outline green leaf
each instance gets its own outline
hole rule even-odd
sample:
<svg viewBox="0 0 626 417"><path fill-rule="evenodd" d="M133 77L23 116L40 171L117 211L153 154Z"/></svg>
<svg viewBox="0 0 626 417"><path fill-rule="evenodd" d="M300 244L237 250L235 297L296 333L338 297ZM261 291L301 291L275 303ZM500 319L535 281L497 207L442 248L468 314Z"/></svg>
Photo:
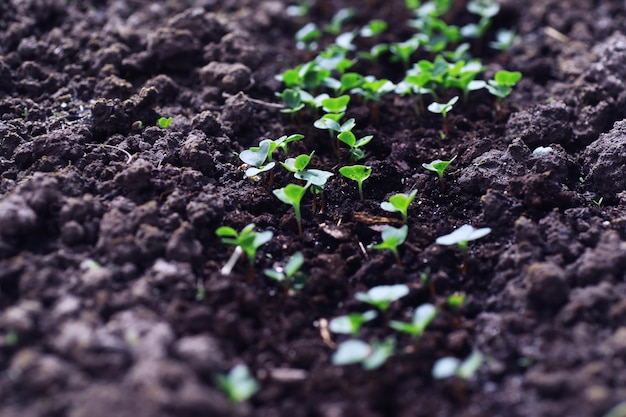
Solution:
<svg viewBox="0 0 626 417"><path fill-rule="evenodd" d="M367 166L361 165L354 165L350 166L345 166L339 169L340 174L347 178L357 181L362 181L368 178L371 174L372 168Z"/></svg>
<svg viewBox="0 0 626 417"><path fill-rule="evenodd" d="M338 113L345 112L348 104L350 100L350 95L343 95L336 98L328 98L322 101L322 107L325 112L330 113Z"/></svg>
<svg viewBox="0 0 626 417"><path fill-rule="evenodd" d="M298 271L304 263L304 255L300 252L296 252L291 257L287 263L285 267L285 274L289 277L293 277Z"/></svg>

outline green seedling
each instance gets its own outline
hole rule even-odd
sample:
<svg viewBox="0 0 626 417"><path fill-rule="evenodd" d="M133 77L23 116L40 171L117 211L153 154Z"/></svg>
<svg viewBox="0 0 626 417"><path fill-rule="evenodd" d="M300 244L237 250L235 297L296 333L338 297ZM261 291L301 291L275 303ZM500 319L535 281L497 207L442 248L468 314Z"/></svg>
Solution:
<svg viewBox="0 0 626 417"><path fill-rule="evenodd" d="M332 355L332 363L335 365L340 365L361 364L364 370L373 370L378 368L384 364L389 357L393 354L395 347L395 339L391 337L382 342L374 341L369 344L359 340L353 339L342 342L338 347L337 351Z"/></svg>
<svg viewBox="0 0 626 417"><path fill-rule="evenodd" d="M357 140L356 137L352 131L345 131L338 134L337 139L350 147L350 156L352 160L356 161L364 158L365 154L361 148L366 145L372 140L373 136L371 135L365 136Z"/></svg>
<svg viewBox="0 0 626 417"><path fill-rule="evenodd" d="M372 172L372 168L367 166L361 165L353 165L351 166L345 166L339 169L340 174L345 177L353 180L357 182L360 199L363 202L363 190L362 185L363 181L370 177Z"/></svg>
<svg viewBox="0 0 626 417"><path fill-rule="evenodd" d="M448 166L457 158L456 154L451 160L446 161L437 159L429 163L423 163L422 165L426 170L431 171L437 173L439 179L441 190L444 191L445 187L444 173Z"/></svg>
<svg viewBox="0 0 626 417"><path fill-rule="evenodd" d="M452 309L456 311L460 310L464 304L466 299L466 294L461 292L456 292L454 293L448 297L447 302L448 306Z"/></svg>
<svg viewBox="0 0 626 417"><path fill-rule="evenodd" d="M344 113L332 114L334 113L328 113L323 116L314 122L314 126L319 129L328 131L332 141L331 144L333 150L339 159L339 146L335 138L336 133L340 133L346 131L351 131L355 127L356 123L354 118L351 118L342 124L338 123L344 115Z"/></svg>
<svg viewBox="0 0 626 417"><path fill-rule="evenodd" d="M290 69L275 77L278 80L283 82L287 88L298 88L304 90L314 90L320 87L330 75L331 71L321 67L315 61L311 61L300 65L294 69Z"/></svg>
<svg viewBox="0 0 626 417"><path fill-rule="evenodd" d="M454 96L446 103L442 103L434 102L429 105L427 109L431 112L441 114L443 119L443 130L442 137L446 137L448 135L449 131L447 119L447 115L450 110L452 110L459 98L458 96Z"/></svg>
<svg viewBox="0 0 626 417"><path fill-rule="evenodd" d="M257 180L260 174L270 171L274 168L275 164L274 162L265 163L270 153L271 141L269 140L263 140L258 147L252 147L249 149L243 151L239 154L239 158L247 165L245 176L253 180Z"/></svg>
<svg viewBox="0 0 626 417"><path fill-rule="evenodd" d="M400 212L404 223L407 223L408 217L408 208L414 199L417 193L417 190L415 190L409 194L399 193L391 196L388 201L382 202L380 206L383 210L390 212Z"/></svg>
<svg viewBox="0 0 626 417"><path fill-rule="evenodd" d="M291 205L294 209L296 220L298 225L298 229L299 237L303 235L302 227L301 214L300 206L301 200L305 193L308 186L301 186L297 184L288 184L284 187L279 189L273 190L274 195L282 201L283 203Z"/></svg>
<svg viewBox="0 0 626 417"><path fill-rule="evenodd" d="M501 29L496 32L496 40L490 43L489 46L494 49L504 52L508 52L511 47L519 41L519 38L516 34L514 30Z"/></svg>
<svg viewBox="0 0 626 417"><path fill-rule="evenodd" d="M221 270L222 275L229 275L242 253L246 253L249 263L248 282L254 283L254 263L256 256L256 252L258 248L272 239L273 235L272 231L256 232L254 230L255 225L252 223L245 226L239 233L231 227L223 226L216 230L216 235L222 238L222 242L231 245L236 246L235 250L228 261Z"/></svg>
<svg viewBox="0 0 626 417"><path fill-rule="evenodd" d="M352 313L334 318L329 323L329 328L333 333L350 334L355 338L363 324L376 318L378 314L373 310L369 310L362 313Z"/></svg>
<svg viewBox="0 0 626 417"><path fill-rule="evenodd" d="M337 73L342 74L354 65L355 61L351 59L347 58L347 50L341 46L336 44L332 44L327 47L327 49L321 52L316 56L315 61L320 67L329 71L336 71Z"/></svg>
<svg viewBox="0 0 626 417"><path fill-rule="evenodd" d="M460 248L463 257L462 272L463 276L467 274L467 262L468 242L479 239L487 235L491 232L491 228L484 228L476 229L470 225L465 224L452 232L452 233L437 238L435 243L442 245L452 245L456 244Z"/></svg>
<svg viewBox="0 0 626 417"><path fill-rule="evenodd" d="M304 108L305 104L302 98L302 90L297 89L293 88L286 88L279 96L286 108L280 110L281 113L290 114L294 114L300 112Z"/></svg>
<svg viewBox="0 0 626 417"><path fill-rule="evenodd" d="M338 91L341 94L346 91L356 88L360 87L363 83L364 77L360 74L352 72L342 74L340 81L340 87Z"/></svg>
<svg viewBox="0 0 626 417"><path fill-rule="evenodd" d="M335 98L327 98L322 101L322 109L327 113L342 113L346 111L348 105L351 97L347 95L343 95Z"/></svg>
<svg viewBox="0 0 626 417"><path fill-rule="evenodd" d="M239 404L244 402L258 392L260 385L251 375L246 365L240 364L232 368L227 375L217 375L217 384L223 392L227 395L232 403Z"/></svg>
<svg viewBox="0 0 626 417"><path fill-rule="evenodd" d="M398 266L402 266L401 258L400 258L398 250L398 246L404 243L407 237L408 233L408 225L404 225L399 228L396 228L392 226L388 226L383 230L381 234L382 242L378 244L369 246L372 248L379 250L383 250L387 249L391 251L394 255L396 262Z"/></svg>
<svg viewBox="0 0 626 417"><path fill-rule="evenodd" d="M390 322L390 327L398 331L410 334L414 340L418 340L422 335L426 327L433 321L437 314L437 309L431 304L424 304L414 310L412 321L408 323L407 322L393 321Z"/></svg>
<svg viewBox="0 0 626 417"><path fill-rule="evenodd" d="M468 3L467 8L469 12L480 16L480 21L476 24L469 24L461 28L461 34L467 38L472 38L481 39L485 34L491 25L493 17L499 13L500 6L495 0L473 0Z"/></svg>
<svg viewBox="0 0 626 417"><path fill-rule="evenodd" d="M501 118L504 114L503 100L511 94L513 88L522 77L521 72L517 71L512 72L504 70L500 70L494 75L494 79L488 80L485 87L496 99L496 107Z"/></svg>
<svg viewBox="0 0 626 417"><path fill-rule="evenodd" d="M360 301L367 303L373 306L383 313L385 314L391 303L409 294L409 289L407 285L401 284L396 284L394 285L383 285L374 287L366 292L359 292L355 294L355 298Z"/></svg>
<svg viewBox="0 0 626 417"><path fill-rule="evenodd" d="M435 296L436 294L436 290L434 286L433 281L431 278L431 270L428 266L425 270L420 273L420 279L422 283L424 286L428 286L430 291L431 296Z"/></svg>
<svg viewBox="0 0 626 417"><path fill-rule="evenodd" d="M324 196L323 192L328 179L334 175L333 173L327 171L314 169L310 169L297 172L293 175L298 179L306 181L308 187L310 184L310 189L314 196L320 195L320 213L324 213L325 205ZM312 200L312 211L316 212L316 199L315 196Z"/></svg>
<svg viewBox="0 0 626 417"><path fill-rule="evenodd" d="M443 379L455 376L461 379L466 380L470 379L478 371L484 360L484 355L477 351L473 351L462 363L458 358L452 357L444 357L436 361L433 367L432 374L435 379Z"/></svg>
<svg viewBox="0 0 626 417"><path fill-rule="evenodd" d="M459 61L450 68L448 75L445 81L446 88L457 88L461 90L464 103L466 103L470 92L485 88L486 82L482 80L475 80L476 76L485 70L485 67L477 60L473 60L466 63L463 61Z"/></svg>
<svg viewBox="0 0 626 417"><path fill-rule="evenodd" d="M597 200L592 200L592 201L597 208L601 208L603 205L604 201L604 197L601 197Z"/></svg>
<svg viewBox="0 0 626 417"><path fill-rule="evenodd" d="M343 23L356 15L356 10L352 8L343 8L338 11L333 17L330 24L326 25L324 28L325 31L331 34L336 35L340 32L342 27Z"/></svg>
<svg viewBox="0 0 626 417"><path fill-rule="evenodd" d="M167 117L161 117L157 120L157 124L161 129L165 129L169 128L173 121L173 117L165 118Z"/></svg>
<svg viewBox="0 0 626 417"><path fill-rule="evenodd" d="M368 38L368 37L372 37L376 36L385 31L388 27L387 21L376 19L372 20L365 26L359 32L360 36Z"/></svg>
<svg viewBox="0 0 626 417"><path fill-rule="evenodd" d="M267 277L271 278L283 284L286 290L293 289L297 291L302 289L304 286L306 281L306 277L300 270L300 269L304 263L304 257L301 252L297 252L289 258L284 268L280 267L277 267L273 269L267 269L263 272Z"/></svg>
<svg viewBox="0 0 626 417"><path fill-rule="evenodd" d="M389 51L389 44L381 43L382 44L377 44L371 47L369 52L360 52L359 55L360 58L370 61L377 62Z"/></svg>
<svg viewBox="0 0 626 417"><path fill-rule="evenodd" d="M352 94L362 95L366 103L370 101L373 102L371 109L371 115L375 124L378 124L380 120L379 109L379 104L382 98L382 96L395 90L395 84L389 80L385 79L377 79L373 76L365 76L360 86L350 90Z"/></svg>
<svg viewBox="0 0 626 417"><path fill-rule="evenodd" d="M294 158L288 158L280 164L287 170L293 173L297 173L303 171L308 165L313 157L314 151L312 151L310 155L302 154Z"/></svg>
<svg viewBox="0 0 626 417"><path fill-rule="evenodd" d="M411 61L411 56L416 52L420 45L420 40L415 36L403 42L399 42L390 44L389 50L393 56L403 64L405 69L408 69Z"/></svg>
<svg viewBox="0 0 626 417"><path fill-rule="evenodd" d="M316 41L322 36L322 32L317 26L316 24L311 22L305 25L299 30L297 31L295 36L296 40L296 48L307 51L312 51L316 49L318 45Z"/></svg>

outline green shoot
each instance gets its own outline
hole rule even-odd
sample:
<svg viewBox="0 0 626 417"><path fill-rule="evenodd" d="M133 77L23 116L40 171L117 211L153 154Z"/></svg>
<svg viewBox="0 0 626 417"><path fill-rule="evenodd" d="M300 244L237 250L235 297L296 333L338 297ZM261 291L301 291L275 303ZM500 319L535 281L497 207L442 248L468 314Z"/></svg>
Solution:
<svg viewBox="0 0 626 417"><path fill-rule="evenodd" d="M325 112L330 113L341 113L346 111L348 104L350 100L350 95L343 95L335 98L327 98L322 101L322 107Z"/></svg>
<svg viewBox="0 0 626 417"><path fill-rule="evenodd" d="M365 370L373 370L378 368L384 364L389 357L393 354L395 347L395 339L390 337L383 342L375 341L369 344L359 340L353 339L342 342L338 347L337 351L332 355L332 363L335 365L347 365L360 363Z"/></svg>
<svg viewBox="0 0 626 417"><path fill-rule="evenodd" d="M173 121L173 117L165 118L167 117L160 117L157 121L157 125L162 129L167 129L171 125Z"/></svg>
<svg viewBox="0 0 626 417"><path fill-rule="evenodd" d="M372 20L365 26L360 30L360 36L365 37L373 37L383 32L388 28L388 23L383 20L376 19Z"/></svg>
<svg viewBox="0 0 626 417"><path fill-rule="evenodd" d="M222 226L216 230L216 235L222 237L222 242L236 247L231 257L221 270L222 275L229 275L241 254L245 253L249 262L248 282L254 283L254 261L256 257L256 252L258 248L272 239L273 235L272 231L256 232L254 230L255 225L252 223L246 226L239 232L232 228L227 226Z"/></svg>
<svg viewBox="0 0 626 417"><path fill-rule="evenodd" d="M417 190L415 190L409 194L400 193L393 195L389 197L389 201L382 202L380 206L383 210L390 212L400 212L404 223L407 223L408 217L408 208L414 199L417 193Z"/></svg>
<svg viewBox="0 0 626 417"><path fill-rule="evenodd" d="M370 177L373 168L362 165L353 165L351 166L345 166L339 169L340 174L345 177L353 180L357 182L359 192L360 200L363 201L363 190L362 185L363 181Z"/></svg>
<svg viewBox="0 0 626 417"><path fill-rule="evenodd" d="M496 32L496 40L490 43L489 46L494 49L504 52L507 52L513 45L519 41L519 37L516 35L514 30L501 29Z"/></svg>
<svg viewBox="0 0 626 417"><path fill-rule="evenodd" d="M260 388L259 383L251 376L247 366L241 364L232 368L230 372L226 375L217 375L217 384L227 395L231 402L238 404L242 403L254 395Z"/></svg>
<svg viewBox="0 0 626 417"><path fill-rule="evenodd" d="M410 60L411 56L416 52L419 47L420 43L417 37L413 37L403 42L392 43L389 49L393 56L395 56L399 61L403 63L405 69L409 69Z"/></svg>
<svg viewBox="0 0 626 417"><path fill-rule="evenodd" d="M313 23L308 23L301 28L295 35L296 39L296 47L301 50L312 51L317 49L317 41L322 35L321 30Z"/></svg>
<svg viewBox="0 0 626 417"><path fill-rule="evenodd" d="M243 151L239 154L239 158L248 166L245 172L246 177L254 180L258 179L259 174L269 171L275 166L274 162L265 163L270 153L271 141L269 140L263 140L258 147L252 147Z"/></svg>
<svg viewBox="0 0 626 417"><path fill-rule="evenodd" d="M358 73L350 72L351 73L346 73L341 76L339 94L349 90L360 87L363 82L364 77Z"/></svg>
<svg viewBox="0 0 626 417"><path fill-rule="evenodd" d="M443 118L443 132L442 137L446 137L448 135L449 131L447 120L447 115L450 110L454 107L459 98L458 96L454 96L446 103L442 103L434 102L429 105L427 109L431 112L441 114Z"/></svg>
<svg viewBox="0 0 626 417"><path fill-rule="evenodd" d="M603 205L604 201L604 197L601 197L597 200L592 200L592 201L597 208L601 208Z"/></svg>
<svg viewBox="0 0 626 417"><path fill-rule="evenodd" d="M456 292L454 293L448 297L447 302L448 305L451 309L459 311L465 302L466 298L466 294L462 292Z"/></svg>
<svg viewBox="0 0 626 417"><path fill-rule="evenodd" d="M313 156L314 152L313 150L310 155L304 154L300 155L295 158L288 158L280 164L287 170L293 173L297 173L303 171L310 162Z"/></svg>
<svg viewBox="0 0 626 417"><path fill-rule="evenodd" d="M283 284L287 290L291 288L298 290L303 288L307 277L301 272L299 271L304 263L304 255L300 252L296 252L287 262L284 268L280 267L272 269L267 269L263 272L267 277L271 278Z"/></svg>
<svg viewBox="0 0 626 417"><path fill-rule="evenodd" d="M429 163L423 163L422 165L426 170L434 172L438 174L441 190L443 191L445 190L445 186L444 173L447 168L457 157L456 155L450 160L446 161L437 159Z"/></svg>
<svg viewBox="0 0 626 417"><path fill-rule="evenodd" d="M305 193L308 186L302 186L295 184L288 184L284 187L279 189L273 190L274 195L282 201L283 203L291 205L294 209L296 219L298 226L298 230L299 236L303 236L301 217L300 204L301 200Z"/></svg>
<svg viewBox="0 0 626 417"><path fill-rule="evenodd" d="M484 355L477 351L473 351L462 363L458 358L448 357L441 358L435 362L432 372L433 377L436 379L442 379L455 376L461 379L466 380L471 378L475 374L482 364L484 360Z"/></svg>
<svg viewBox="0 0 626 417"><path fill-rule="evenodd" d="M291 88L287 88L278 96L282 99L283 103L287 108L279 110L281 113L292 114L297 113L303 109L305 105L302 99L302 91L297 89Z"/></svg>
<svg viewBox="0 0 626 417"><path fill-rule="evenodd" d="M373 136L369 135L361 138L357 140L355 135L350 131L342 131L337 137L340 141L344 143L350 147L350 154L351 158L355 161L362 159L365 155L364 151L360 148L368 144L372 140Z"/></svg>
<svg viewBox="0 0 626 417"><path fill-rule="evenodd" d="M401 284L396 284L394 285L383 285L374 287L366 292L359 292L355 294L355 298L360 301L367 303L373 306L383 313L385 313L389 307L391 303L409 294L409 289L407 285Z"/></svg>
<svg viewBox="0 0 626 417"><path fill-rule="evenodd" d="M390 327L398 331L410 334L415 340L419 339L422 335L426 327L433 321L437 314L437 309L431 304L424 304L415 309L412 320L410 323L395 321L390 321Z"/></svg>
<svg viewBox="0 0 626 417"><path fill-rule="evenodd" d="M378 244L369 246L374 249L381 250L387 249L391 251L394 255L398 266L403 266L399 255L398 246L404 243L408 234L408 225L404 225L399 228L396 228L392 226L388 226L383 230L381 234L382 242Z"/></svg>
<svg viewBox="0 0 626 417"><path fill-rule="evenodd" d="M330 24L325 26L324 29L327 32L331 34L336 35L341 31L341 28L344 22L356 15L356 10L352 8L345 8L339 10L333 17Z"/></svg>
<svg viewBox="0 0 626 417"><path fill-rule="evenodd" d="M325 208L324 196L323 192L328 179L334 175L333 173L327 171L314 169L310 169L297 172L293 175L298 179L307 181L307 186L309 186L312 193L320 196L320 213L323 213ZM316 212L316 199L314 196L312 211Z"/></svg>
<svg viewBox="0 0 626 417"><path fill-rule="evenodd" d="M350 334L355 338L363 324L377 317L377 312L373 310L369 310L363 313L352 313L334 318L329 323L329 328L333 333Z"/></svg>
<svg viewBox="0 0 626 417"><path fill-rule="evenodd" d="M513 88L522 77L521 72L517 71L511 72L504 70L500 70L494 75L494 79L487 81L486 87L490 94L496 97L496 107L501 118L504 114L503 100L511 94Z"/></svg>
<svg viewBox="0 0 626 417"><path fill-rule="evenodd" d="M442 245L452 245L456 244L460 248L463 257L462 274L467 275L467 254L469 241L477 240L487 235L491 232L491 228L484 228L476 229L471 226L466 224L453 231L452 233L437 238L435 243Z"/></svg>

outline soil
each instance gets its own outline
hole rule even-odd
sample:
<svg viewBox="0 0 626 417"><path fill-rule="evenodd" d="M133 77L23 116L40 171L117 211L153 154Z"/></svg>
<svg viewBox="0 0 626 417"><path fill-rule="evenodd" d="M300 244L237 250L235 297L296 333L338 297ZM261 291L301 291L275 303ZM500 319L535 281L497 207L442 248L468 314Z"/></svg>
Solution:
<svg viewBox="0 0 626 417"><path fill-rule="evenodd" d="M13 0L0 2L0 415L4 416L361 416L602 416L626 398L626 18L623 1L551 0L536 2L504 1L488 37L499 28L515 27L522 41L505 54L483 48L488 77L503 68L524 73L501 116L487 93L477 93L450 113L450 134L442 140L439 115L416 115L408 100L386 96L381 103L379 123L364 103L349 110L361 133L375 135L366 149L365 163L374 169L360 202L355 184L343 179L325 133L312 127L312 116L297 120L279 112L276 75L311 58L295 48L294 33L309 20L323 26L340 7L356 6L359 12L352 25L379 18L390 22L387 41L405 40L407 13L401 0L316 2L307 18L288 16L285 1L189 0L155 2L135 0ZM368 308L353 295L377 285L407 283L411 294L392 304L388 317L409 320L414 308L429 301L439 307L439 314L415 347L408 336L392 332L381 317L365 325L358 337L364 341L396 336L396 352L379 370L367 371L356 365L340 367L330 363L336 345L348 336L325 334L325 323L333 317ZM279 202L270 191L291 181L288 172L276 170L273 187L245 179L237 153L263 139L302 132L306 139L289 146L294 155L315 150L314 167L336 173L325 190L325 212L313 211L309 195L303 202L304 236L299 237L292 208ZM214 234L221 224L240 229L252 222L275 237L259 249L252 282L248 282L246 261L240 262L228 277L219 272L233 251ZM403 267L398 267L391 253L366 248L379 240L382 224L398 224L399 216L380 210L380 203L394 193L418 190L408 216L409 237L400 250ZM260 392L241 405L231 404L215 383L215 375L245 363L260 383ZM465 357L474 349L489 357L473 378L437 380L430 375L435 360L445 356ZM296 250L304 253L307 284L301 291L288 293L263 275L264 269L283 264ZM461 273L461 255L456 248L435 244L435 239L466 223L492 229L491 235L470 244L467 275ZM443 188L422 163L455 156ZM460 314L447 308L446 297L458 291L468 294ZM401 65L382 65L370 71L398 82ZM173 123L167 130L154 126L159 116L173 116ZM461 23L469 17L460 6L453 17ZM434 293L420 277L429 270ZM533 153L539 146L553 148L549 153Z"/></svg>

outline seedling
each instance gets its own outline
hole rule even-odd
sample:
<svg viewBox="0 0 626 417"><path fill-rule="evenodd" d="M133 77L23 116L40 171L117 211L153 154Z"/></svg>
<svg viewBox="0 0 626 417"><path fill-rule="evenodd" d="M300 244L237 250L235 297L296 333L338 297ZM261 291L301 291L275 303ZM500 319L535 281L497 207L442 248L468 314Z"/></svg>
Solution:
<svg viewBox="0 0 626 417"><path fill-rule="evenodd" d="M458 311L462 307L465 302L466 298L466 294L461 292L456 292L454 293L448 297L447 302L448 306L452 309L456 311Z"/></svg>
<svg viewBox="0 0 626 417"><path fill-rule="evenodd" d="M167 129L171 125L173 121L173 117L167 117L169 118L164 117L160 117L157 121L157 125L162 129Z"/></svg>
<svg viewBox="0 0 626 417"><path fill-rule="evenodd" d="M258 147L252 147L243 151L239 154L239 158L248 166L245 172L246 177L254 180L258 179L260 174L269 171L274 168L275 164L274 162L265 163L270 152L271 140L263 140Z"/></svg>
<svg viewBox="0 0 626 417"><path fill-rule="evenodd" d="M342 142L346 144L350 147L350 157L355 161L359 160L364 158L365 152L360 148L368 144L372 140L373 136L371 135L365 136L357 140L356 137L352 131L345 131L340 133L337 138Z"/></svg>
<svg viewBox="0 0 626 417"><path fill-rule="evenodd" d="M328 179L334 175L333 173L327 171L314 169L310 169L297 172L293 175L298 179L307 181L307 186L310 185L310 189L313 194L320 196L320 213L324 212L325 205L323 192ZM316 198L314 197L312 201L313 206L311 211L316 212Z"/></svg>
<svg viewBox="0 0 626 417"><path fill-rule="evenodd" d="M295 35L296 39L296 44L297 48L302 50L311 51L317 49L317 41L322 35L321 31L316 24L312 23L308 23L301 28Z"/></svg>
<svg viewBox="0 0 626 417"><path fill-rule="evenodd" d="M330 113L341 113L346 111L348 104L350 100L350 96L346 95L344 95L334 98L327 98L322 101L322 107L325 112Z"/></svg>
<svg viewBox="0 0 626 417"><path fill-rule="evenodd" d="M236 246L235 250L228 261L221 270L221 274L229 275L242 253L245 253L249 262L248 282L254 283L254 263L257 249L272 239L273 235L272 231L256 232L254 230L255 225L252 223L246 226L239 232L228 226L222 226L216 230L216 235L222 237L222 242L231 245Z"/></svg>
<svg viewBox="0 0 626 417"><path fill-rule="evenodd" d="M357 88L363 83L364 78L361 74L350 72L351 73L346 73L341 76L340 83L339 94L344 92L352 89Z"/></svg>
<svg viewBox="0 0 626 417"><path fill-rule="evenodd" d="M496 40L489 44L491 48L504 52L507 52L515 43L519 41L519 37L516 35L514 30L501 29L496 32Z"/></svg>
<svg viewBox="0 0 626 417"><path fill-rule="evenodd" d="M373 168L362 165L353 165L351 166L345 166L339 169L340 174L349 179L351 179L357 182L360 199L363 202L363 192L362 185L363 181L370 177Z"/></svg>
<svg viewBox="0 0 626 417"><path fill-rule="evenodd" d="M466 103L469 93L484 88L486 85L485 81L481 80L475 80L476 76L480 73L484 71L485 67L477 60L473 60L466 63L463 61L459 61L450 68L448 76L445 81L445 87L457 88L461 90L463 98L463 102Z"/></svg>
<svg viewBox="0 0 626 417"><path fill-rule="evenodd" d="M522 77L521 72L517 71L511 72L504 70L500 70L494 75L494 79L487 81L486 87L490 94L496 97L496 107L501 118L504 112L503 103L504 99L510 95L512 91L512 89Z"/></svg>
<svg viewBox="0 0 626 417"><path fill-rule="evenodd" d="M381 100L383 95L394 91L395 87L395 84L389 80L385 79L377 79L372 76L366 76L359 87L351 89L351 93L363 96L366 103L370 101L374 102L371 108L372 120L377 124L380 120L378 104Z"/></svg>
<svg viewBox="0 0 626 417"><path fill-rule="evenodd" d="M462 363L458 358L452 357L447 357L441 358L435 362L432 372L433 377L436 379L442 379L455 376L461 379L466 380L470 379L478 371L484 360L484 355L477 351L473 351Z"/></svg>
<svg viewBox="0 0 626 417"><path fill-rule="evenodd" d="M404 223L407 223L408 217L408 208L414 199L417 193L417 190L415 190L409 194L400 193L393 195L389 197L389 201L382 202L380 206L384 210L390 212L400 212Z"/></svg>
<svg viewBox="0 0 626 417"><path fill-rule="evenodd" d="M304 263L304 255L300 252L296 252L287 262L284 268L279 267L272 269L266 269L264 272L265 275L283 284L286 290L290 288L297 290L303 289L307 277L301 272L299 271Z"/></svg>
<svg viewBox="0 0 626 417"><path fill-rule="evenodd" d="M407 285L401 284L396 284L394 285L383 285L374 287L366 292L359 292L355 294L355 298L360 301L367 303L375 307L384 314L389 307L391 303L405 296L409 293L409 289Z"/></svg>
<svg viewBox="0 0 626 417"><path fill-rule="evenodd" d="M329 328L333 333L350 334L355 338L363 324L377 317L377 312L373 310L369 310L363 313L352 313L334 318L329 323Z"/></svg>
<svg viewBox="0 0 626 417"><path fill-rule="evenodd" d="M383 32L387 29L388 25L386 21L377 19L372 20L365 26L360 30L360 36L365 37L373 37Z"/></svg>
<svg viewBox="0 0 626 417"><path fill-rule="evenodd" d="M373 370L378 368L384 364L389 357L393 354L395 347L395 339L391 337L382 342L374 341L369 344L359 340L353 339L342 342L338 347L337 351L332 355L332 363L335 365L347 365L360 363L365 370Z"/></svg>
<svg viewBox="0 0 626 417"><path fill-rule="evenodd" d="M426 327L433 321L437 314L437 309L431 304L424 304L415 309L412 320L410 323L395 321L390 321L390 327L398 331L410 334L413 338L415 340L419 339L422 335Z"/></svg>
<svg viewBox="0 0 626 417"><path fill-rule="evenodd" d="M398 266L403 266L399 255L398 246L404 243L406 239L408 232L408 225L404 225L399 228L396 228L392 226L388 226L383 230L381 234L382 242L375 245L371 245L371 248L379 250L387 249L391 251L394 255Z"/></svg>
<svg viewBox="0 0 626 417"><path fill-rule="evenodd" d="M315 151L308 155L304 154L300 155L295 158L288 158L283 162L280 163L285 169L293 173L297 173L303 171L309 163Z"/></svg>
<svg viewBox="0 0 626 417"><path fill-rule="evenodd" d="M469 225L463 225L449 234L437 238L435 243L442 245L458 245L462 253L463 258L462 271L463 276L467 274L467 259L468 245L469 241L477 240L487 235L491 232L491 228L484 228L476 229Z"/></svg>
<svg viewBox="0 0 626 417"><path fill-rule="evenodd" d="M436 290L434 286L433 282L431 278L431 270L429 266L425 270L420 273L420 279L423 285L428 286L430 291L431 296L435 296L436 294Z"/></svg>
<svg viewBox="0 0 626 417"><path fill-rule="evenodd" d="M333 17L330 24L325 26L324 28L326 32L336 35L341 31L341 28L344 22L356 15L356 10L352 8L345 8L339 10Z"/></svg>
<svg viewBox="0 0 626 417"><path fill-rule="evenodd" d="M441 114L443 119L443 130L442 137L446 137L448 135L449 131L447 119L447 115L450 110L454 107L459 98L458 96L454 96L446 103L442 103L434 102L429 105L427 109L431 112Z"/></svg>
<svg viewBox="0 0 626 417"><path fill-rule="evenodd" d="M232 368L227 375L217 375L217 384L227 395L231 402L239 404L244 402L255 394L259 390L260 386L258 382L252 377L246 365L240 364Z"/></svg>
<svg viewBox="0 0 626 417"><path fill-rule="evenodd" d="M420 45L419 39L415 36L403 42L392 43L389 48L390 51L399 61L403 63L405 70L409 68L410 60L412 54L416 52Z"/></svg>
<svg viewBox="0 0 626 417"><path fill-rule="evenodd" d="M446 161L438 159L435 160L430 163L423 163L422 166L427 170L437 173L439 179L441 190L443 191L445 190L445 186L444 173L447 168L457 157L456 155L450 160Z"/></svg>
<svg viewBox="0 0 626 417"><path fill-rule="evenodd" d="M336 71L340 74L342 74L348 69L354 65L354 61L346 57L347 50L342 46L335 44L330 44L326 50L319 53L315 60L320 67L330 71Z"/></svg>
<svg viewBox="0 0 626 417"><path fill-rule="evenodd" d="M305 193L308 186L301 186L297 184L288 184L284 187L279 189L273 190L274 195L278 198L284 203L291 205L294 209L296 219L298 226L298 232L301 237L303 235L301 217L300 204L301 200Z"/></svg>
<svg viewBox="0 0 626 417"><path fill-rule="evenodd" d="M604 197L601 197L597 200L592 200L592 201L597 208L601 208L603 205L604 201Z"/></svg>

